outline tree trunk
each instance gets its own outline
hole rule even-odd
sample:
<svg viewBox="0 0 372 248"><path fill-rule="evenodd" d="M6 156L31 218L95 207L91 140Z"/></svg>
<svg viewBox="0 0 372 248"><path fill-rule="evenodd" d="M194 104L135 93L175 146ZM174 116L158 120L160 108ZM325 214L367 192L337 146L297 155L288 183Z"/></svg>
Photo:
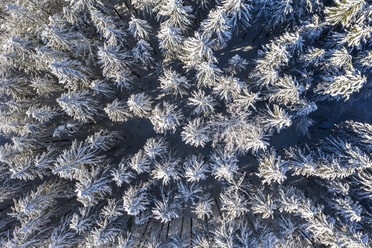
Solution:
<svg viewBox="0 0 372 248"><path fill-rule="evenodd" d="M253 44L260 36L265 29L266 28L262 28L261 30L252 41Z"/></svg>
<svg viewBox="0 0 372 248"><path fill-rule="evenodd" d="M182 217L181 224L180 235L181 240L182 238L183 231L184 217L184 204L183 202L182 211Z"/></svg>
<svg viewBox="0 0 372 248"><path fill-rule="evenodd" d="M158 236L158 240L161 236L161 233L163 229L164 223L165 222L162 222L160 230Z"/></svg>
<svg viewBox="0 0 372 248"><path fill-rule="evenodd" d="M168 238L170 226L171 221L168 222L168 223L166 235L166 240L168 240Z"/></svg>
<svg viewBox="0 0 372 248"><path fill-rule="evenodd" d="M145 235L149 225L151 221L151 218L147 223L145 227L145 229L141 236L140 240L139 241L139 248L142 247L143 241L143 239Z"/></svg>
<svg viewBox="0 0 372 248"><path fill-rule="evenodd" d="M218 202L218 201L214 195L213 196L214 200L218 210L219 214L221 218L222 220L223 218Z"/></svg>
<svg viewBox="0 0 372 248"><path fill-rule="evenodd" d="M192 229L192 217L190 217L190 247L192 247L192 238L193 234Z"/></svg>
<svg viewBox="0 0 372 248"><path fill-rule="evenodd" d="M206 230L206 237L209 243L209 229L208 218L209 217L205 216Z"/></svg>
<svg viewBox="0 0 372 248"><path fill-rule="evenodd" d="M116 8L113 8L113 9L117 16L121 19L124 19L122 17L119 13Z"/></svg>

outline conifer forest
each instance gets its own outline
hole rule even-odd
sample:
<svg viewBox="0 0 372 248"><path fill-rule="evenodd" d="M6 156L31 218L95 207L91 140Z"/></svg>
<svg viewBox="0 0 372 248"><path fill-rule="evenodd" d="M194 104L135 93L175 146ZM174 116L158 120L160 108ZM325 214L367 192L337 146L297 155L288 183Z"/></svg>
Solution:
<svg viewBox="0 0 372 248"><path fill-rule="evenodd" d="M298 248L372 248L372 0L0 0L0 248Z"/></svg>

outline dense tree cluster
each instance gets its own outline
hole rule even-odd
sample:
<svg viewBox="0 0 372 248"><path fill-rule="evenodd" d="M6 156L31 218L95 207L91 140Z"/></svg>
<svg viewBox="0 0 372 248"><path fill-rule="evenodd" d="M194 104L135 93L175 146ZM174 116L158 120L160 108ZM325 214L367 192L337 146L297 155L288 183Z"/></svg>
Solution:
<svg viewBox="0 0 372 248"><path fill-rule="evenodd" d="M324 112L365 104L370 96L372 59L372 7L369 0L255 0L2 0L0 6L0 131L4 138L0 151L0 247L232 247L370 247L372 230L372 124L355 119L338 121L334 126L321 129L317 116ZM322 132L322 136L311 137L311 130Z"/></svg>

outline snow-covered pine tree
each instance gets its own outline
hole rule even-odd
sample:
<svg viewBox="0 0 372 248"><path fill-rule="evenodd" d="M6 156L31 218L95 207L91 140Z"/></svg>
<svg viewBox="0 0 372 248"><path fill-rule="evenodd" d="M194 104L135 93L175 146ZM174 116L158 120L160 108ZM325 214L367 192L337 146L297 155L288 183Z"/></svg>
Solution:
<svg viewBox="0 0 372 248"><path fill-rule="evenodd" d="M134 0L130 1L56 0L2 0L0 7L0 247L268 247L371 247L372 137L371 116L368 109L371 93L371 9L369 1L361 0L220 0Z"/></svg>

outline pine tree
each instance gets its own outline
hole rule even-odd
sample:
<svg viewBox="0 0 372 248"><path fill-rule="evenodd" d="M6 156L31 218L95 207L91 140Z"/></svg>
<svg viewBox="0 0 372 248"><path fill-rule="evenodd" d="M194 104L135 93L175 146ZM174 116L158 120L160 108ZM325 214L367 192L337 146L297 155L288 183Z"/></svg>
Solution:
<svg viewBox="0 0 372 248"><path fill-rule="evenodd" d="M195 204L194 210L193 210L199 219L204 219L205 217L209 218L213 212L212 211L212 200L209 195L204 195L203 198L199 200L197 204Z"/></svg>
<svg viewBox="0 0 372 248"><path fill-rule="evenodd" d="M69 224L71 220L71 216L66 218L62 218L58 227L54 229L50 236L50 240L48 241L47 242L49 246L56 247L65 247L70 245L74 245L78 243L78 240L76 239L76 235L73 231L69 230Z"/></svg>
<svg viewBox="0 0 372 248"><path fill-rule="evenodd" d="M182 138L186 144L190 144L196 147L200 146L203 147L209 140L208 134L206 128L202 126L204 125L202 124L200 119L195 119L191 121L184 127L184 128L181 134Z"/></svg>
<svg viewBox="0 0 372 248"><path fill-rule="evenodd" d="M165 185L169 184L171 181L176 181L180 178L178 166L181 163L180 159L176 158L175 155L170 152L169 152L167 156L158 161L155 162L155 167L152 171L151 173L154 178L162 181L162 184Z"/></svg>
<svg viewBox="0 0 372 248"><path fill-rule="evenodd" d="M141 150L140 151L133 155L130 160L129 165L131 168L139 174L143 173L144 172L149 172L150 168L149 167L150 163L149 159L145 153Z"/></svg>
<svg viewBox="0 0 372 248"><path fill-rule="evenodd" d="M208 95L206 96L204 91L197 91L199 92L194 91L193 93L192 91L192 97L189 98L189 103L187 104L196 108L192 111L197 115L206 115L210 114L214 112L214 108L215 102L212 96Z"/></svg>
<svg viewBox="0 0 372 248"><path fill-rule="evenodd" d="M208 165L204 160L204 158L200 155L195 155L193 154L188 156L184 162L185 172L185 176L189 182L198 182L207 178L207 175L205 174L209 172Z"/></svg>
<svg viewBox="0 0 372 248"><path fill-rule="evenodd" d="M273 110L269 109L267 113L265 113L265 117L262 118L262 124L266 129L271 130L275 128L276 129L278 133L285 127L289 127L292 123L290 117L285 113L283 109L282 109L277 105L273 105L274 109Z"/></svg>
<svg viewBox="0 0 372 248"><path fill-rule="evenodd" d="M360 25L354 25L351 29L344 37L342 41L346 43L350 47L361 49L363 44L366 44L368 39L370 38L372 29L371 30L371 26L367 25L368 26Z"/></svg>
<svg viewBox="0 0 372 248"><path fill-rule="evenodd" d="M175 211L176 208L177 210L178 205L170 196L169 194L165 195L162 191L161 194L161 200L155 200L155 206L152 210L155 219L159 219L162 222L168 222L172 220L173 219L178 217L178 215Z"/></svg>
<svg viewBox="0 0 372 248"><path fill-rule="evenodd" d="M334 51L331 56L330 61L331 65L336 67L339 68L343 68L352 69L352 56L350 55L345 47L344 47L339 50Z"/></svg>
<svg viewBox="0 0 372 248"><path fill-rule="evenodd" d="M234 174L238 173L238 166L237 164L238 160L235 154L231 152L224 151L222 147L218 147L216 151L211 154L210 159L210 165L212 173L216 178L216 179L220 180L224 179L230 182L233 178Z"/></svg>
<svg viewBox="0 0 372 248"><path fill-rule="evenodd" d="M104 110L107 115L112 121L123 122L127 120L128 120L129 116L130 116L129 109L126 103L119 101L116 98L112 103L108 104L104 109Z"/></svg>
<svg viewBox="0 0 372 248"><path fill-rule="evenodd" d="M175 71L171 70L164 70L164 76L163 76L159 78L160 82L160 88L161 86L163 92L168 94L172 94L176 96L176 98L179 94L181 97L185 94L186 94L187 90L190 86L185 77L180 75Z"/></svg>
<svg viewBox="0 0 372 248"><path fill-rule="evenodd" d="M326 82L322 85L321 85L315 90L324 95L329 95L330 98L334 98L337 100L343 99L344 101L348 100L353 93L359 91L366 82L366 78L359 73L359 72L347 70L345 75L341 75L333 77L324 78Z"/></svg>
<svg viewBox="0 0 372 248"><path fill-rule="evenodd" d="M79 70L75 69L76 67L80 67L83 65L79 62L65 59L61 61L55 60L54 61L49 63L49 68L53 73L54 75L58 77L60 83L65 85L64 87L68 88L72 90L76 90L79 89L79 85L82 84L87 84L87 76ZM83 69L85 68L80 68Z"/></svg>
<svg viewBox="0 0 372 248"><path fill-rule="evenodd" d="M325 9L326 19L326 21L330 24L334 25L339 23L346 27L348 27L355 19L361 10L364 8L365 3L366 2L357 0L355 1L335 1L336 5L335 7L329 7Z"/></svg>
<svg viewBox="0 0 372 248"><path fill-rule="evenodd" d="M197 74L196 74L198 82L198 86L208 86L210 87L214 85L218 82L222 72L213 62L202 62L198 65L196 65Z"/></svg>
<svg viewBox="0 0 372 248"><path fill-rule="evenodd" d="M285 173L287 170L285 161L284 163L279 155L278 157L276 153L273 149L270 153L266 152L268 153L262 155L259 160L259 172L256 174L260 177L263 178L262 183L265 184L265 183L270 184L273 182L282 183L287 177L286 178Z"/></svg>
<svg viewBox="0 0 372 248"><path fill-rule="evenodd" d="M149 203L148 196L146 192L146 188L134 187L130 187L125 193L123 197L123 203L124 209L127 213L131 215L136 216L141 212L146 210Z"/></svg>
<svg viewBox="0 0 372 248"><path fill-rule="evenodd" d="M92 206L98 203L99 200L103 199L105 195L111 193L111 187L107 184L111 181L108 176L107 170L103 171L99 169L92 169L92 171L88 174L88 178L85 177L79 178L79 182L76 183L76 188L75 190L78 200L86 207Z"/></svg>
<svg viewBox="0 0 372 248"><path fill-rule="evenodd" d="M154 63L154 59L151 54L153 51L153 50L150 45L150 44L145 41L141 39L137 44L137 46L136 47L132 49L132 53L136 62L140 62L142 65L149 66L153 64Z"/></svg>
<svg viewBox="0 0 372 248"><path fill-rule="evenodd" d="M132 15L131 18L131 22L130 20L128 29L129 31L136 39L141 40L147 40L151 31L151 27L147 22L146 20L139 19Z"/></svg>
<svg viewBox="0 0 372 248"><path fill-rule="evenodd" d="M188 38L184 41L183 46L184 46L183 50L184 50L182 54L181 59L185 64L187 68L197 67L200 63L205 62L212 63L217 61L214 55L212 48L214 44L213 40L211 40L207 37L204 36L197 32L196 32L193 37Z"/></svg>
<svg viewBox="0 0 372 248"><path fill-rule="evenodd" d="M184 30L190 26L191 26L191 21L193 17L192 13L191 15L192 7L190 6L183 6L183 4L182 0L172 0L170 1L160 1L157 7L158 10L157 15L158 19L162 19L163 17L167 17L166 22L168 24L173 27L176 27L182 29L180 30Z"/></svg>
<svg viewBox="0 0 372 248"><path fill-rule="evenodd" d="M232 75L234 75L239 72L245 69L248 64L248 62L244 59L242 58L238 55L234 55L231 59L230 58L228 62L229 66L229 69L228 69Z"/></svg>
<svg viewBox="0 0 372 248"><path fill-rule="evenodd" d="M121 49L119 46L115 47L110 46L108 47L99 48L98 55L100 60L99 63L102 64L103 71L103 75L107 77L108 78L113 78L117 80L118 80L117 74L121 71L126 69L130 66L127 59L129 58L129 54L125 52L121 51Z"/></svg>
<svg viewBox="0 0 372 248"><path fill-rule="evenodd" d="M196 185L198 184L194 182L192 183L184 183L180 182L178 185L178 192L176 198L180 199L180 201L186 205L195 203L199 197L202 191L200 186Z"/></svg>
<svg viewBox="0 0 372 248"><path fill-rule="evenodd" d="M227 41L230 40L232 35L228 20L225 13L222 9L216 8L218 9L211 10L208 15L207 19L201 23L202 36L207 37L211 39L216 39L216 42L219 46L224 47L227 45Z"/></svg>
<svg viewBox="0 0 372 248"><path fill-rule="evenodd" d="M159 42L159 48L161 49L164 54L165 58L171 59L175 58L179 54L179 50L184 38L181 33L181 29L172 26L167 23L163 23L160 27L159 31L157 35Z"/></svg>
<svg viewBox="0 0 372 248"><path fill-rule="evenodd" d="M213 88L215 94L227 102L231 102L233 99L237 98L244 89L246 89L246 84L238 78L234 77L221 77L220 81Z"/></svg>
<svg viewBox="0 0 372 248"><path fill-rule="evenodd" d="M222 2L222 7L226 12L228 18L233 30L239 30L239 25L241 25L243 29L244 29L250 26L250 20L252 16L251 12L253 8L251 4L243 0L226 0Z"/></svg>
<svg viewBox="0 0 372 248"><path fill-rule="evenodd" d="M60 106L66 113L68 115L72 117L76 120L79 120L85 122L91 121L95 121L95 117L98 110L98 103L95 99L91 97L89 91L85 91L75 92L70 92L62 94L57 100L57 101Z"/></svg>
<svg viewBox="0 0 372 248"><path fill-rule="evenodd" d="M167 153L167 144L165 139L161 137L159 138L149 138L146 142L144 146L144 150L147 156L152 160L153 160L157 157L161 157Z"/></svg>
<svg viewBox="0 0 372 248"><path fill-rule="evenodd" d="M149 115L151 110L152 101L151 98L143 93L137 93L139 94L134 94L130 96L127 103L130 111L135 115L141 117L145 117Z"/></svg>
<svg viewBox="0 0 372 248"><path fill-rule="evenodd" d="M156 106L152 113L150 120L154 127L154 130L159 133L163 133L169 131L173 132L173 134L176 130L176 128L180 123L181 115L180 111L177 111L175 106L166 102L164 102L161 107L160 104Z"/></svg>
<svg viewBox="0 0 372 248"><path fill-rule="evenodd" d="M99 96L99 97L102 96L108 99L112 99L115 95L115 92L112 86L113 85L111 85L104 81L99 80L95 80L93 81L92 81L89 87L94 93L94 95Z"/></svg>

